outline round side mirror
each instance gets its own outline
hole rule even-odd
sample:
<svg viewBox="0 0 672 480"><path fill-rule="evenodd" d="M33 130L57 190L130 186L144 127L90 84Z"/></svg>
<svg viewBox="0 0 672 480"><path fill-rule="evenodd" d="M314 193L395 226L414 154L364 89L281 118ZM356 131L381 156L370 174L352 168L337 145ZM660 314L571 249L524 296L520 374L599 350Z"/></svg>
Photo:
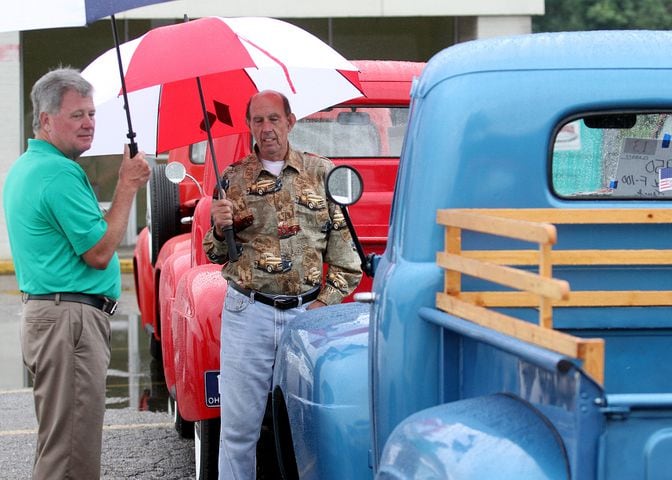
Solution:
<svg viewBox="0 0 672 480"><path fill-rule="evenodd" d="M179 184L186 176L186 169L182 163L178 162L171 162L166 165L165 171L165 175L169 181L175 184Z"/></svg>
<svg viewBox="0 0 672 480"><path fill-rule="evenodd" d="M345 165L341 165L333 169L328 175L326 181L326 191L330 200L339 205L344 206L348 206L357 202L361 197L363 190L363 182L359 173L352 167Z"/></svg>

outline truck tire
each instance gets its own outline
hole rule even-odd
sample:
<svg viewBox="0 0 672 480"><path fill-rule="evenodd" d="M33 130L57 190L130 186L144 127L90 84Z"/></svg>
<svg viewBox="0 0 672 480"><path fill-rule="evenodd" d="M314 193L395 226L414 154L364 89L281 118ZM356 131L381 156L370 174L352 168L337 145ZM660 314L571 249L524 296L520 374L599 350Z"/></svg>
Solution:
<svg viewBox="0 0 672 480"><path fill-rule="evenodd" d="M272 393L272 417L275 441L275 447L278 465L279 477L285 480L299 480L298 469L294 450L290 423L284 398L281 388L276 386Z"/></svg>
<svg viewBox="0 0 672 480"><path fill-rule="evenodd" d="M201 420L195 423L194 430L195 462L197 480L217 480L218 476L219 435L220 431L220 418L206 420Z"/></svg>
<svg viewBox="0 0 672 480"><path fill-rule="evenodd" d="M256 469L256 480L278 480L282 478L277 454L275 433L273 420L272 399L272 394L269 392L267 403L261 427L260 434L256 449L257 462Z"/></svg>
<svg viewBox="0 0 672 480"><path fill-rule="evenodd" d="M190 439L194 438L195 433L194 432L194 422L187 421L182 418L179 412L176 400L169 396L168 399L168 409L169 413L172 413L174 424L175 429L181 438Z"/></svg>
<svg viewBox="0 0 672 480"><path fill-rule="evenodd" d="M160 250L167 240L179 233L180 229L179 218L179 195L178 186L169 181L165 175L165 164L153 165L147 192L148 197L147 206L147 224L150 234L150 241L151 262L154 266Z"/></svg>
<svg viewBox="0 0 672 480"><path fill-rule="evenodd" d="M150 354L155 360L162 361L162 347L160 341L156 339L153 333L150 334L149 345Z"/></svg>

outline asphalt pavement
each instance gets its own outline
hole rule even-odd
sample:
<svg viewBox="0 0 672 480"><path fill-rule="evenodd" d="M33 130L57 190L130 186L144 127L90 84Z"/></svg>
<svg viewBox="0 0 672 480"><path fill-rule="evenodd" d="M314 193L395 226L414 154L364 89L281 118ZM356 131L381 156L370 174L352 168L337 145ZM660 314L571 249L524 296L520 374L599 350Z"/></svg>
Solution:
<svg viewBox="0 0 672 480"><path fill-rule="evenodd" d="M193 440L183 439L175 432L171 416L165 411L140 410L131 402L128 407L107 409L104 423L101 479L195 479ZM15 480L30 479L36 436L36 425L31 389L22 387L21 378L25 373L15 364L20 351L18 343L18 330L21 307L20 295L13 274L0 275L0 362L3 366L0 381L0 479ZM115 321L124 324L124 318L133 318L139 316L131 274L123 274L123 294ZM141 342L141 348L147 348L147 342Z"/></svg>

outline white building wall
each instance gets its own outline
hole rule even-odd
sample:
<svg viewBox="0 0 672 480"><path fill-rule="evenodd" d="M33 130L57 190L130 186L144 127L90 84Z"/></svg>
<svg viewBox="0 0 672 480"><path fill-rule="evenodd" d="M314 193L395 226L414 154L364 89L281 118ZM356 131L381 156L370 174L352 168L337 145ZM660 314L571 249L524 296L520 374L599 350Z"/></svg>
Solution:
<svg viewBox="0 0 672 480"><path fill-rule="evenodd" d="M530 16L481 16L477 18L476 27L476 38L486 38L505 35L526 34L531 32L532 24Z"/></svg>
<svg viewBox="0 0 672 480"><path fill-rule="evenodd" d="M19 35L15 33L0 33L0 112L3 112L0 116L0 192L4 186L4 180L12 163L22 152L21 114L22 110L20 50L19 45ZM11 257L2 200L0 195L0 259L7 259Z"/></svg>
<svg viewBox="0 0 672 480"><path fill-rule="evenodd" d="M266 16L286 18L357 17L432 16L527 15L540 15L544 13L544 0L473 0L466 2L459 0L338 0L289 0L282 2L270 2L262 0L179 0L145 7L123 14L117 15L117 18L182 18L185 13L192 18L207 16Z"/></svg>

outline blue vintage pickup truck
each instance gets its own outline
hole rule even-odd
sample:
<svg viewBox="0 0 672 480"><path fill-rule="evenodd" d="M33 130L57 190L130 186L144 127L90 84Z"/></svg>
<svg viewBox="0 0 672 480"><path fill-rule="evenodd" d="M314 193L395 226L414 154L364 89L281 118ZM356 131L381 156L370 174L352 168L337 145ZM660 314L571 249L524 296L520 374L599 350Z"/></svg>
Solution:
<svg viewBox="0 0 672 480"><path fill-rule="evenodd" d="M375 275L372 292L355 302L309 312L284 333L276 362L272 405L283 474L291 479L672 479L672 193L672 33L644 31L539 34L474 41L450 47L431 59L412 88L410 115L395 190L387 248L382 255L369 260Z"/></svg>

